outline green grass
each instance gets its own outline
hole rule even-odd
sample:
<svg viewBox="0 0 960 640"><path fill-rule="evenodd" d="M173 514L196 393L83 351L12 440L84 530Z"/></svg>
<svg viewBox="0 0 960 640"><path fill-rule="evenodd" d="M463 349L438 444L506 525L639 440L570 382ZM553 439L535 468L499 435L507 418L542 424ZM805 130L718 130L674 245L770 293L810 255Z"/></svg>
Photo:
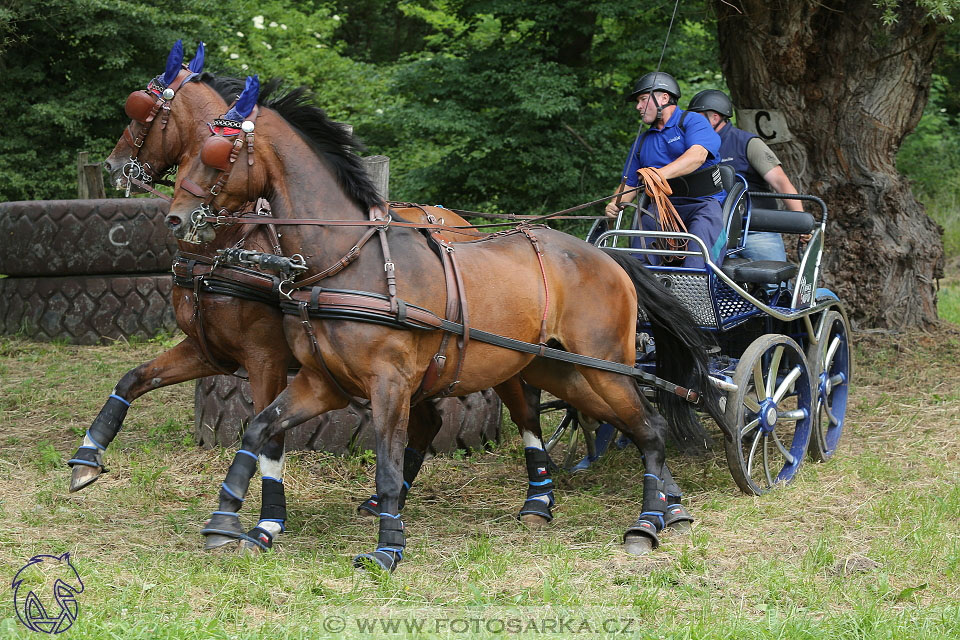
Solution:
<svg viewBox="0 0 960 640"><path fill-rule="evenodd" d="M80 493L69 494L66 461L117 380L130 368L154 356L171 341L82 347L0 339L0 411L6 428L0 458L0 577L11 578L32 555L70 553L85 584L78 620L64 638L423 638L510 637L921 639L960 638L960 432L960 333L947 327L939 333L857 336L856 370L847 429L836 457L824 465L806 464L791 487L763 497L744 497L734 486L721 450L699 457L676 456L670 460L698 521L691 535L665 535L662 548L642 558L624 555L619 544L623 529L637 516L642 491L636 450L612 451L584 476L558 475L556 518L546 531L528 531L514 519L524 491L522 445L509 423L502 443L490 452L428 460L407 504L408 552L395 575L364 575L351 568L352 555L374 548L375 525L355 515L355 505L372 491L374 468L368 456L344 458L317 452L291 453L285 480L291 520L274 553L258 557L203 554L198 529L211 510L233 452L191 446L193 385L158 390L136 401L106 457L111 472ZM0 617L0 638L36 638L16 620L10 590ZM242 516L252 526L259 501L259 484L255 481Z"/></svg>

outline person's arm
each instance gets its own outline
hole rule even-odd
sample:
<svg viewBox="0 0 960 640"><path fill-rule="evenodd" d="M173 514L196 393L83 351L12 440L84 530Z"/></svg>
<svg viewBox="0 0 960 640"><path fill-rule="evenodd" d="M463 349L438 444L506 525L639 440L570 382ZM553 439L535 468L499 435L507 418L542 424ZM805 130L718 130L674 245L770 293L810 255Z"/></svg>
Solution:
<svg viewBox="0 0 960 640"><path fill-rule="evenodd" d="M769 147L759 138L752 138L748 143L746 149L747 159L752 168L759 173L775 193L794 194L799 193L783 170L780 161ZM784 204L789 211L803 211L802 202L798 200L784 199Z"/></svg>
<svg viewBox="0 0 960 640"><path fill-rule="evenodd" d="M616 218L623 204L630 202L636 197L637 191L625 184L617 187L613 195L613 199L605 207L604 213L607 218ZM617 204L617 196L627 189L632 189L627 193L621 195L619 199L620 205Z"/></svg>
<svg viewBox="0 0 960 640"><path fill-rule="evenodd" d="M783 170L781 166L778 165L763 175L764 180L768 183L774 192L788 194L797 194L798 192ZM789 210L798 212L803 211L802 202L798 200L790 199L783 199L785 207Z"/></svg>
<svg viewBox="0 0 960 640"><path fill-rule="evenodd" d="M666 179L672 178L689 174L699 169L707 159L709 153L706 148L698 144L694 144L675 160L660 168L660 171Z"/></svg>

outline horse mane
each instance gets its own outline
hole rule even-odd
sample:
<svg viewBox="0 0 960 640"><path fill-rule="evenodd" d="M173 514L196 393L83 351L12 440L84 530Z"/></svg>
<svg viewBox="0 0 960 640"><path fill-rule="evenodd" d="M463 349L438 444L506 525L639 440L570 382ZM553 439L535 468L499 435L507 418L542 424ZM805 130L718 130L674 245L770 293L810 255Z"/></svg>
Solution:
<svg viewBox="0 0 960 640"><path fill-rule="evenodd" d="M261 88L258 104L274 110L307 141L320 158L326 161L331 168L339 185L352 200L365 211L383 202L367 173L360 156L354 153L365 148L360 140L353 135L343 124L335 122L328 117L323 109L315 104L315 94L304 86L286 90L281 79L270 79Z"/></svg>
<svg viewBox="0 0 960 640"><path fill-rule="evenodd" d="M195 81L202 82L214 90L217 94L221 96L228 105L232 104L243 90L245 85L245 80L239 78L223 75L217 76L208 72L203 72Z"/></svg>

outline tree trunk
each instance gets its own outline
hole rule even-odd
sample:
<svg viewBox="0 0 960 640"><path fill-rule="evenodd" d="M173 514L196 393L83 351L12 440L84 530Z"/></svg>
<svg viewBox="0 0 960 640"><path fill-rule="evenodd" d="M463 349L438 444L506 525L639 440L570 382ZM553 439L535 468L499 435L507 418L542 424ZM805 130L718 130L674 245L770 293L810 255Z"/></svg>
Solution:
<svg viewBox="0 0 960 640"><path fill-rule="evenodd" d="M928 326L936 322L936 279L943 275L942 232L912 195L908 182L895 171L895 156L905 135L917 125L928 98L933 63L941 41L936 25L910 0L902 3L897 24L885 29L873 0L711 0L718 14L718 31L723 70L737 108L781 110L795 139L772 147L799 191L818 195L827 202L829 216L821 280L847 304L858 327L889 327Z"/></svg>

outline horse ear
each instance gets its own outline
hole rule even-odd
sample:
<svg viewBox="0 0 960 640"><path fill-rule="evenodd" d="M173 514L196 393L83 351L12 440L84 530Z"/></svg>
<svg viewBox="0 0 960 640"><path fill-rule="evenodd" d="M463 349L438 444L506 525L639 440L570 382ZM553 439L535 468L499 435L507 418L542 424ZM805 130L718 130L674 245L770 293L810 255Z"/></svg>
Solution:
<svg viewBox="0 0 960 640"><path fill-rule="evenodd" d="M204 43L201 41L198 46L196 54L189 64L188 69L193 73L200 73L202 72L205 60L205 54Z"/></svg>
<svg viewBox="0 0 960 640"><path fill-rule="evenodd" d="M180 71L184 56L182 40L178 39L171 50L167 60L165 72L162 80L164 85L168 85L175 80Z"/></svg>
<svg viewBox="0 0 960 640"><path fill-rule="evenodd" d="M259 82L258 75L247 76L245 87L233 109L236 113L239 119L244 119L249 116L257 102L259 95Z"/></svg>

